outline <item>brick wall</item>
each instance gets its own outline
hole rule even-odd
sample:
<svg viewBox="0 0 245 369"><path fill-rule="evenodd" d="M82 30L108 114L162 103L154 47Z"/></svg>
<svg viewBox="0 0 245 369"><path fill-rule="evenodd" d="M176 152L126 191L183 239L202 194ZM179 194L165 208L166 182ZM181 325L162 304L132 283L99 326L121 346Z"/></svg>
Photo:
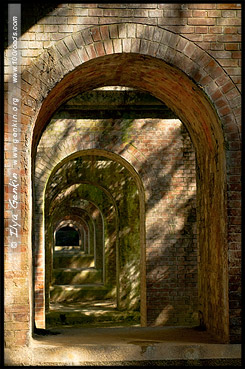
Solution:
<svg viewBox="0 0 245 369"><path fill-rule="evenodd" d="M94 70L92 60L96 57L123 51L154 56L182 70L208 95L218 114L225 138L226 162L220 165L220 172L226 165L227 185L227 219L221 211L216 215L227 221L228 243L230 339L234 342L240 339L241 299L240 275L241 237L241 152L241 108L239 91L241 87L241 3L235 4L91 4L63 4L41 19L22 35L22 120L23 134L22 141L25 147L20 154L23 158L22 179L23 192L22 199L23 216L21 262L22 267L21 272L13 271L13 264L6 251L5 269L6 273L6 339L9 344L24 344L28 342L31 324L31 295L23 294L22 300L18 300L20 290L10 287L14 282L26 291L25 284L32 286L29 272L31 268L31 215L30 211L31 195L31 169L30 156L32 136L32 128L37 117L37 128L34 132L33 144L41 132L45 123L65 97L76 93L73 86L67 87L72 77L80 89L84 88L78 74L73 76L71 72L85 61L90 60L91 69L100 83L107 78L103 68ZM162 84L161 73L158 69L159 78L153 82L154 75L149 76L149 82L143 78L152 67L146 68L140 79L138 75L139 67L143 72L144 68L138 64L138 68L128 66L127 77L121 81L134 81L138 86L157 93L159 98L174 106L178 106L178 97L174 100L175 89L170 78ZM11 166L9 159L11 132L5 129L5 156L6 184L9 180L7 168ZM192 135L197 141L198 155L204 152L209 156L202 143L207 141L201 130ZM191 104L191 98L184 100L187 89L181 95L187 112L182 112L180 107L176 108L179 114L192 115L188 109ZM189 121L197 122L192 126L187 124L190 134L195 125L199 127L194 113ZM111 64L111 73L117 82L115 62ZM25 314L27 319L25 325L20 326L21 314ZM8 59L5 66L5 81L9 78ZM8 211L5 215L5 230L9 227ZM204 129L210 129L203 124L210 120L208 115L202 120ZM9 194L5 191L5 200L7 212ZM161 91L167 88L168 83L171 87L166 95ZM213 129L212 133L216 138L220 135ZM62 77L64 82L55 89ZM123 65L117 69L122 75ZM170 68L166 68L166 77L170 72ZM83 32L70 34L71 30ZM51 92L50 99L43 100ZM85 79L90 89L93 86ZM59 88L64 88L63 93L59 93ZM207 183L201 188L205 191ZM220 192L215 188L217 197ZM149 66L152 61L146 59ZM174 78L179 78L177 71ZM217 243L224 245L223 240ZM209 182L204 176L203 181ZM8 105L6 101L6 116ZM114 25L115 21L121 26ZM39 62L35 67L34 61ZM222 187L221 192L226 190Z"/></svg>
<svg viewBox="0 0 245 369"><path fill-rule="evenodd" d="M241 89L241 3L225 4L154 4L106 4L61 4L47 16L41 19L26 33L22 37L22 49L23 65L28 64L37 56L39 55L41 50L49 47L58 41L70 34L94 25L134 22L138 24L147 25L155 25L181 35L207 51L210 55L214 57L232 79L239 89ZM137 32L133 28L131 32ZM113 37L118 38L115 34ZM72 47L71 43L68 47Z"/></svg>
<svg viewBox="0 0 245 369"><path fill-rule="evenodd" d="M121 155L136 169L140 176L145 190L146 262L146 297L147 325L185 325L190 326L199 324L198 316L197 261L198 256L196 234L196 201L195 156L193 147L189 135L179 119L133 119L128 127L128 120L96 120L54 119L43 135L38 149L35 173L36 204L40 203L44 195L44 188L40 184L40 180L49 176L51 170L50 165L57 160L57 137L61 149L58 161L80 150L96 149L108 150ZM56 194L61 192L62 186L67 187L67 177L75 183L81 181L92 180L92 173L86 174L87 166L77 168L72 170L72 177L68 168L56 175L59 180L57 184L53 173L46 190L50 199L54 199ZM132 211L128 215L118 202L119 216L118 214L119 233L127 234L127 228L132 227L130 234L134 233L132 226L134 217ZM117 173L109 167L103 178L107 175L109 181L106 188L111 194L117 203L116 199L125 196L122 188L116 191L116 183ZM132 241L120 239L119 244L119 250L125 249L127 243L132 247ZM99 179L101 168L97 167L98 183L101 187L105 180ZM63 212L57 201L55 207L59 215ZM70 203L68 197L63 205L67 210ZM123 263L124 257L120 256L121 268L125 268ZM41 210L37 204L34 209L38 214ZM122 277L119 275L120 285L120 290L123 286ZM41 245L36 242L36 249L41 251ZM71 159L69 168L75 165ZM76 178L76 173L80 173L80 179ZM38 321L39 310L35 316ZM135 240L133 250L138 241ZM138 267L134 274L138 275ZM129 268L128 274L133 274ZM39 239L38 232L35 238ZM137 230L135 235L138 240ZM139 253L138 248L134 253Z"/></svg>

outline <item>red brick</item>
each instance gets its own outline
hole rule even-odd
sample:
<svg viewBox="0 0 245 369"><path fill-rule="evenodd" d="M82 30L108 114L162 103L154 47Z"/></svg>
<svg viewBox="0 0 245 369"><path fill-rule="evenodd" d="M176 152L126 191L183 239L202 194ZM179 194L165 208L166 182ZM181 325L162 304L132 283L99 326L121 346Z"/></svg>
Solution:
<svg viewBox="0 0 245 369"><path fill-rule="evenodd" d="M128 35L128 37L132 37L134 38L136 34L136 25L131 23L127 25L128 29L127 37Z"/></svg>
<svg viewBox="0 0 245 369"><path fill-rule="evenodd" d="M174 25L170 26L165 26L165 29L169 31L177 33L188 38L188 34L194 33L195 29L195 27L194 26L182 25L184 26L177 25L178 26Z"/></svg>
<svg viewBox="0 0 245 369"><path fill-rule="evenodd" d="M188 43L185 48L184 50L184 54L188 56L190 59L196 50L196 46L194 44L190 43Z"/></svg>
<svg viewBox="0 0 245 369"><path fill-rule="evenodd" d="M189 41L184 38L179 38L178 44L176 45L176 49L179 51L183 51L188 43L188 42Z"/></svg>
<svg viewBox="0 0 245 369"><path fill-rule="evenodd" d="M236 3L232 4L233 3L229 4L217 4L217 9L241 9L241 5L240 3Z"/></svg>
<svg viewBox="0 0 245 369"><path fill-rule="evenodd" d="M28 344L28 335L29 337L28 331L24 331L24 330L22 331L15 331L14 334L14 344L17 346L24 346Z"/></svg>
<svg viewBox="0 0 245 369"><path fill-rule="evenodd" d="M126 24L122 23L123 24L119 24L118 27L119 38L126 38L127 36L127 29Z"/></svg>
<svg viewBox="0 0 245 369"><path fill-rule="evenodd" d="M241 215L241 209L228 209L227 213L229 216L233 216L236 217Z"/></svg>
<svg viewBox="0 0 245 369"><path fill-rule="evenodd" d="M204 50L209 50L210 48L210 42L196 42L196 45L203 49Z"/></svg>
<svg viewBox="0 0 245 369"><path fill-rule="evenodd" d="M230 224L238 225L241 225L241 216L230 216L228 217ZM240 260L236 263L239 264L240 264Z"/></svg>
<svg viewBox="0 0 245 369"><path fill-rule="evenodd" d="M111 40L107 40L105 41L104 42L104 46L106 54L112 54L113 52L113 47L112 42Z"/></svg>
<svg viewBox="0 0 245 369"><path fill-rule="evenodd" d="M101 37L99 28L95 27L97 28L92 28L91 32L93 40L96 41L102 40L101 39Z"/></svg>
<svg viewBox="0 0 245 369"><path fill-rule="evenodd" d="M207 11L203 10L193 10L192 12L192 16L193 18L198 17L205 18L207 15Z"/></svg>
<svg viewBox="0 0 245 369"><path fill-rule="evenodd" d="M222 26L229 25L241 25L241 19L239 18L217 18L217 25L224 25Z"/></svg>
<svg viewBox="0 0 245 369"><path fill-rule="evenodd" d="M239 27L235 26L237 27L232 26L234 27L225 26L224 28L224 32L222 33L227 34L237 34L239 29Z"/></svg>
<svg viewBox="0 0 245 369"><path fill-rule="evenodd" d="M212 60L212 59L209 55L205 54L203 54L203 56L198 60L198 64L203 68L205 68ZM214 63L213 65L215 65Z"/></svg>
<svg viewBox="0 0 245 369"><path fill-rule="evenodd" d="M94 44L94 46L98 56L102 56L106 54L105 53L104 47L102 42L98 42Z"/></svg>
<svg viewBox="0 0 245 369"><path fill-rule="evenodd" d="M113 39L113 45L115 54L116 53L118 53L122 52L122 40L120 39Z"/></svg>
<svg viewBox="0 0 245 369"><path fill-rule="evenodd" d="M206 13L208 13L208 17L220 17L221 15L221 11L217 10L210 10Z"/></svg>
<svg viewBox="0 0 245 369"><path fill-rule="evenodd" d="M162 26L164 25L168 26L166 25L186 25L190 23L187 22L187 18L159 18L158 20L158 24Z"/></svg>
<svg viewBox="0 0 245 369"><path fill-rule="evenodd" d="M204 41L208 42L206 41L215 42L217 41L217 35L215 34L204 34L203 37L203 41Z"/></svg>
<svg viewBox="0 0 245 369"><path fill-rule="evenodd" d="M210 48L210 50L224 50L224 44L220 43L218 43L212 42Z"/></svg>
<svg viewBox="0 0 245 369"><path fill-rule="evenodd" d="M235 18L237 14L235 13L237 13L236 10L222 10L222 17L228 17L232 18L233 17Z"/></svg>
<svg viewBox="0 0 245 369"><path fill-rule="evenodd" d="M231 100L239 96L240 96L240 95L239 91L235 88L234 88L230 90L226 93L227 100L228 99L229 100Z"/></svg>
<svg viewBox="0 0 245 369"><path fill-rule="evenodd" d="M229 176L228 177L229 183L240 183L241 181L241 176L239 175L231 175ZM240 206L239 207L240 209Z"/></svg>
<svg viewBox="0 0 245 369"><path fill-rule="evenodd" d="M93 44L89 44L91 45L87 45L86 48L87 53L90 59L95 58L96 56L96 52Z"/></svg>
<svg viewBox="0 0 245 369"><path fill-rule="evenodd" d="M209 33L212 34L217 34L222 33L222 27L220 26L210 26L209 29Z"/></svg>
<svg viewBox="0 0 245 369"><path fill-rule="evenodd" d="M181 8L181 4L179 3L180 4L174 3L170 4L164 3L166 4L158 4L158 8L160 9L167 10L167 9L174 10L172 9L180 10Z"/></svg>
<svg viewBox="0 0 245 369"><path fill-rule="evenodd" d="M241 73L241 68L239 67L235 68L226 68L227 73L231 76L235 75L239 75L240 77Z"/></svg>
<svg viewBox="0 0 245 369"><path fill-rule="evenodd" d="M221 50L223 51L217 50L219 51L210 51L210 53L213 57L217 59L222 58L222 59L225 58L230 59L232 55L230 51L228 51L224 50L226 51Z"/></svg>
<svg viewBox="0 0 245 369"><path fill-rule="evenodd" d="M77 50L75 50L69 54L69 57L72 62L74 66L75 67L79 66L81 63L81 61L78 53Z"/></svg>
<svg viewBox="0 0 245 369"><path fill-rule="evenodd" d="M208 27L206 26L196 26L195 29L195 33L208 33Z"/></svg>
<svg viewBox="0 0 245 369"><path fill-rule="evenodd" d="M235 51L233 52L232 53L232 58L241 59L242 55L241 56L241 51Z"/></svg>
<svg viewBox="0 0 245 369"><path fill-rule="evenodd" d="M59 52L61 55L62 56L63 56L67 55L69 51L66 44L62 41L61 41L57 43L56 42L56 47Z"/></svg>
<svg viewBox="0 0 245 369"><path fill-rule="evenodd" d="M79 47L79 48L85 45L85 43L80 32L77 32L72 35L72 36L77 47Z"/></svg>
<svg viewBox="0 0 245 369"><path fill-rule="evenodd" d="M89 29L86 29L82 31L82 35L85 43L87 45L92 43L93 41L91 33Z"/></svg>
<svg viewBox="0 0 245 369"><path fill-rule="evenodd" d="M230 82L230 80L228 76L226 75L222 75L216 79L216 84L217 82L218 86L222 86L228 82Z"/></svg>
<svg viewBox="0 0 245 369"><path fill-rule="evenodd" d="M228 106L227 105L223 106L224 107L218 109L218 111L221 117L225 116L231 113L231 108Z"/></svg>
<svg viewBox="0 0 245 369"><path fill-rule="evenodd" d="M223 107L227 105L227 102L225 98L223 97L221 98L217 101L216 100L216 104L215 102L217 108L219 108Z"/></svg>
<svg viewBox="0 0 245 369"><path fill-rule="evenodd" d="M208 3L203 4L199 3L201 4L196 3L198 4L188 4L188 8L191 9L202 9L206 10L210 9L214 9L216 8L216 4L212 4Z"/></svg>
<svg viewBox="0 0 245 369"><path fill-rule="evenodd" d="M110 25L109 27L110 37L113 38L117 38L119 37L117 25Z"/></svg>
<svg viewBox="0 0 245 369"><path fill-rule="evenodd" d="M106 17L132 17L133 15L133 10L129 9L105 9L103 12L103 16Z"/></svg>
<svg viewBox="0 0 245 369"><path fill-rule="evenodd" d="M199 42L203 41L203 34L198 34L192 33L194 34L188 34L182 33L182 36L185 37L191 41L198 42L196 41L201 41Z"/></svg>
<svg viewBox="0 0 245 369"><path fill-rule="evenodd" d="M206 26L215 25L215 19L211 18L188 18L188 25L202 25Z"/></svg>
<svg viewBox="0 0 245 369"><path fill-rule="evenodd" d="M84 62L90 59L89 58L89 57L86 51L86 48L85 47L81 49L78 49L77 51L82 62Z"/></svg>
<svg viewBox="0 0 245 369"><path fill-rule="evenodd" d="M192 16L192 11L190 10L181 10L180 9L179 16L184 18L188 18Z"/></svg>
<svg viewBox="0 0 245 369"><path fill-rule="evenodd" d="M101 17L103 14L103 10L101 9L96 8L92 9L88 9L88 16L91 17Z"/></svg>
<svg viewBox="0 0 245 369"><path fill-rule="evenodd" d="M210 96L213 101L215 101L221 97L222 97L222 92L218 89L212 94L210 95L212 96Z"/></svg>
<svg viewBox="0 0 245 369"><path fill-rule="evenodd" d="M134 17L148 17L148 10L146 9L135 9L134 12Z"/></svg>
<svg viewBox="0 0 245 369"><path fill-rule="evenodd" d="M27 82L27 83L31 85L35 84L36 80L36 78L29 72L28 71L24 71L22 74L22 76L21 76L23 80Z"/></svg>
<svg viewBox="0 0 245 369"><path fill-rule="evenodd" d="M231 150L241 150L241 143L237 141L233 141L229 143L229 146Z"/></svg>
<svg viewBox="0 0 245 369"><path fill-rule="evenodd" d="M240 107L241 105L241 95L231 100L230 101L230 105L232 109L237 108L235 107ZM236 118L237 124L239 129L241 130L241 116L240 119Z"/></svg>
<svg viewBox="0 0 245 369"><path fill-rule="evenodd" d="M100 32L103 40L105 40L109 39L109 27L106 25L100 27Z"/></svg>
<svg viewBox="0 0 245 369"><path fill-rule="evenodd" d="M151 56L155 56L158 48L159 46L159 44L155 42L149 42L149 47L148 51Z"/></svg>
<svg viewBox="0 0 245 369"><path fill-rule="evenodd" d="M130 52L131 48L131 39L124 39L123 42L123 52Z"/></svg>
<svg viewBox="0 0 245 369"><path fill-rule="evenodd" d="M183 12L182 12L178 9L164 9L163 14L164 17L167 18L177 18L181 17L181 14L183 17ZM186 18L186 13L185 16Z"/></svg>
<svg viewBox="0 0 245 369"><path fill-rule="evenodd" d="M230 34L227 34L223 35L219 35L217 36L217 40L221 42L241 42L241 35Z"/></svg>
<svg viewBox="0 0 245 369"><path fill-rule="evenodd" d="M226 44L225 45L225 49L228 50L238 50L241 48L238 46L241 46L237 43L228 43Z"/></svg>

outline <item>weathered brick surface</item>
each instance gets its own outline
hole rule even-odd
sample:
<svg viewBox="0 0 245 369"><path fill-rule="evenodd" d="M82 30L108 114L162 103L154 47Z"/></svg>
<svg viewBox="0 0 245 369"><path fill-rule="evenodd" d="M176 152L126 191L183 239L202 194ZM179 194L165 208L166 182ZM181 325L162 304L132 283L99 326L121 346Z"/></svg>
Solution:
<svg viewBox="0 0 245 369"><path fill-rule="evenodd" d="M229 50L231 42L236 45L231 46L240 52L241 48L241 3L233 4L121 4L61 4L53 11L52 16L44 17L25 34L23 36L22 46L23 50L23 64L29 64L33 58L37 57L42 49L49 47L57 41L62 39L69 33L71 34L92 25L101 24L133 22L145 25L158 25L163 28L177 33L194 42L201 47L212 54L212 50ZM231 56L228 52L223 54L217 54L216 59L224 68L233 79L240 90L240 80L238 84L236 77L237 73L240 74L240 70L227 70L230 66L239 67L240 54L232 54Z"/></svg>
<svg viewBox="0 0 245 369"><path fill-rule="evenodd" d="M146 280L147 286L146 293L147 325L192 325L198 324L197 281L197 252L195 214L195 158L192 144L185 129L179 120L143 119L135 119L129 131L130 141L134 148L133 153L118 132L117 122L107 121L107 135L112 138L108 139L103 132L105 121L86 120L70 121L70 132L64 138L63 131L66 124L64 120L53 121L41 140L36 165L36 180L38 184L40 177L48 178L53 168L49 169L41 164L47 154L51 156L56 156L56 141L59 136L59 144L66 148L67 156L76 151L90 149L95 145L97 149L109 150L119 154L123 150L123 155L139 173L146 189ZM36 200L42 199L44 195L44 186L36 190ZM171 311L158 315L165 307L172 305ZM37 310L36 319L42 314ZM116 142L111 146L111 140ZM89 140L85 139L89 134Z"/></svg>
<svg viewBox="0 0 245 369"><path fill-rule="evenodd" d="M83 62L103 54L103 47L107 55L117 52L138 52L155 56L172 63L200 84L214 104L224 128L226 155L226 172L230 175L239 175L241 169L240 156L240 137L241 133L240 110L241 101L238 92L241 88L241 4L210 4L60 4L52 14L41 19L22 36L22 81L23 95L27 94L32 102L24 99L22 116L23 128L27 130L23 135L28 141L27 146L31 141L30 126L37 118L41 103L55 85L69 72L79 65L79 60ZM228 178L228 205L227 209L228 217L227 230L228 234L230 331L230 339L239 340L239 324L237 319L240 315L240 279L233 280L235 275L240 276L239 254L233 253L240 250L240 216L232 201L236 200L240 203L240 183L233 183L234 178ZM42 75L42 66L39 62L34 66L40 55L52 46L56 56L47 62L47 68ZM54 89L48 104L43 106L42 112L44 121L58 106L55 96L58 91ZM162 99L177 104L170 89L165 96L160 94L161 84L165 83L161 78L155 80L155 89ZM31 216L28 212L28 205L31 201L28 188L24 202L27 223L30 228ZM23 334L16 335L17 342L24 344L28 334L26 329ZM32 175L29 166L23 173L23 178L28 184ZM102 70L94 72L99 83L106 77ZM64 91L74 77L76 81L80 78L76 75L67 78L63 84ZM120 75L120 67L117 72L112 66L113 75L118 82ZM151 83L143 80L140 87L150 89ZM90 26L101 26L99 34L94 27L94 40ZM28 255L22 254L23 265L28 265ZM133 85L133 72L130 76L130 64L128 82ZM5 169L12 164L6 156ZM5 78L9 79L8 64L7 60ZM34 147L39 134L34 131ZM11 271L11 264L6 256L6 265ZM125 36L125 29L113 24L123 25L127 23ZM24 297L25 305L29 308L28 298ZM184 40L190 42L189 46L184 47ZM98 44L100 36L104 43ZM78 84L84 88L81 79ZM26 249L30 250L30 245L26 244ZM13 305L9 304L7 308L12 309ZM177 38L175 34L180 36L176 46ZM18 285L18 276L14 277ZM60 93L60 100L65 98ZM26 271L26 279L30 277ZM82 48L84 42L87 48ZM107 82L113 79L108 77ZM42 130L41 124L38 130ZM198 137L192 134L192 138ZM6 130L6 141L8 136Z"/></svg>

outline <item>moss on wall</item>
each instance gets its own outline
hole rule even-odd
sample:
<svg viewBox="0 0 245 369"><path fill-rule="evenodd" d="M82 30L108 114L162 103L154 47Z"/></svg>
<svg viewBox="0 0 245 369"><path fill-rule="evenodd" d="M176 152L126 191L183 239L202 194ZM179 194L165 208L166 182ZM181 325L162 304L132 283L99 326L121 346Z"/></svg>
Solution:
<svg viewBox="0 0 245 369"><path fill-rule="evenodd" d="M69 160L60 167L57 171L53 173L49 181L46 191L46 209L50 208L58 194L75 184L79 184L79 186L55 204L55 214L65 213L65 211L73 206L77 206L79 201L87 201L88 199L97 205L103 215L105 222L105 244L107 245L105 254L106 284L113 285L117 281L117 288L119 309L138 310L140 305L140 258L139 197L137 187L135 182L126 168L121 164L104 157L92 155L90 156L82 156ZM115 215L112 223L107 217L112 215L111 208L116 206L117 220L115 223ZM103 258L103 252L99 255ZM109 242L106 241L110 238Z"/></svg>

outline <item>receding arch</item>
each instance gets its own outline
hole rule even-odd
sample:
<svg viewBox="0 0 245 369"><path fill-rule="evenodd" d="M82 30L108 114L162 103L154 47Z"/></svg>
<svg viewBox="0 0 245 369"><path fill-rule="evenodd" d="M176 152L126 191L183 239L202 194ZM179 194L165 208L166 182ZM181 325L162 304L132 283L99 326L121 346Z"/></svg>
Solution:
<svg viewBox="0 0 245 369"><path fill-rule="evenodd" d="M96 157L109 159L109 162L114 162L119 163L121 167L125 168L126 172L129 172L135 183L140 194L139 196L140 218L140 230L139 235L140 241L141 265L140 274L141 278L140 282L141 288L141 295L140 299L141 303L141 319L142 325L145 325L146 319L146 310L145 287L145 242L144 234L145 236L144 223L144 191L142 182L134 168L124 159L117 154L104 150L96 149L94 150L87 150L79 151L63 159L53 170L46 185L46 190L49 194L50 199L54 200L58 197L56 193L61 193L52 185L53 177L61 167L63 171L63 166L72 162L72 160L83 157ZM122 297L120 297L122 293L122 289L119 282L119 273L120 267L118 256L117 257L117 285L120 290L119 294L117 294L117 298L118 304L122 305L123 301ZM91 184L96 187L101 188L110 198L115 207L117 213L118 213L116 201L107 188L92 181ZM78 180L75 177L74 182L70 182L66 186L62 187L64 192L71 187L75 187ZM50 204L52 208L52 201L49 200L45 212L49 212ZM116 240L116 250L117 255L123 251L119 250ZM80 182L87 184L91 183L85 178ZM68 213L70 214L72 208L68 209ZM118 221L117 219L116 227L118 228ZM49 187L53 189L50 193ZM57 210L59 215L59 207ZM120 238L123 239L123 234ZM118 218L118 214L116 218Z"/></svg>
<svg viewBox="0 0 245 369"><path fill-rule="evenodd" d="M201 245L200 256L200 291L202 291L200 303L202 307L208 329L226 342L229 334L228 313L227 245L227 233L226 172L226 161L224 149L224 135L222 129L223 120L221 110L217 108L218 116L210 101L201 89L189 78L177 68L166 63L166 62L174 64L174 58L167 58L165 52L161 53L160 46L158 53L150 53L149 49L144 52L139 46L139 50L131 50L131 53L119 53L91 58L80 65L74 65L73 69L69 71L59 83L60 77L54 77L53 82L39 95L38 108L33 116L33 122L36 118L33 134L33 159L35 155L35 151L39 136L52 114L59 106L78 92L106 85L121 85L138 88L149 92L167 104L180 118L185 124L195 146L197 162L198 198L199 245ZM189 63L189 73L185 67L181 68L198 83L202 80L194 77L198 72L192 69ZM212 91L212 83L202 86L211 98L218 87ZM210 294L210 288L213 294L213 301L208 304L206 300ZM222 289L215 290L217 280L221 281ZM235 130L239 136L239 131L232 117L230 117ZM201 57L197 67L205 68L201 62ZM106 69L112 71L110 74L106 73ZM212 221L209 214L213 214ZM214 262L219 259L219 263Z"/></svg>
<svg viewBox="0 0 245 369"><path fill-rule="evenodd" d="M80 235L79 246L81 246L84 248L86 241L85 242L86 238L85 228L84 227L85 223L84 221L79 219L79 221L74 219L73 218L72 214L69 218L69 216L66 216L66 219L59 220L56 224L55 223L53 228L54 232L54 236L55 238L55 233L61 228L69 225L73 227L79 234ZM83 242L83 246L82 244Z"/></svg>
<svg viewBox="0 0 245 369"><path fill-rule="evenodd" d="M65 189L55 197L52 199L52 203L50 203L49 212L51 213L52 209L56 208L61 209L64 203L65 208L67 205L67 201L72 201L72 208L77 207L82 209L88 213L94 223L94 250L89 249L93 254L95 258L95 263L96 267L103 269L104 249L104 222L102 212L96 204L90 200L81 198L77 193L79 189L79 185L75 184ZM65 198L64 195L64 193L69 193ZM70 193L71 189L72 187L74 192ZM64 197L63 199L61 201L60 197Z"/></svg>
<svg viewBox="0 0 245 369"><path fill-rule="evenodd" d="M80 234L74 226L66 225L68 226L63 226L59 228L59 229L55 231L55 246L68 246L66 245L74 246L78 246L81 241L81 236Z"/></svg>

